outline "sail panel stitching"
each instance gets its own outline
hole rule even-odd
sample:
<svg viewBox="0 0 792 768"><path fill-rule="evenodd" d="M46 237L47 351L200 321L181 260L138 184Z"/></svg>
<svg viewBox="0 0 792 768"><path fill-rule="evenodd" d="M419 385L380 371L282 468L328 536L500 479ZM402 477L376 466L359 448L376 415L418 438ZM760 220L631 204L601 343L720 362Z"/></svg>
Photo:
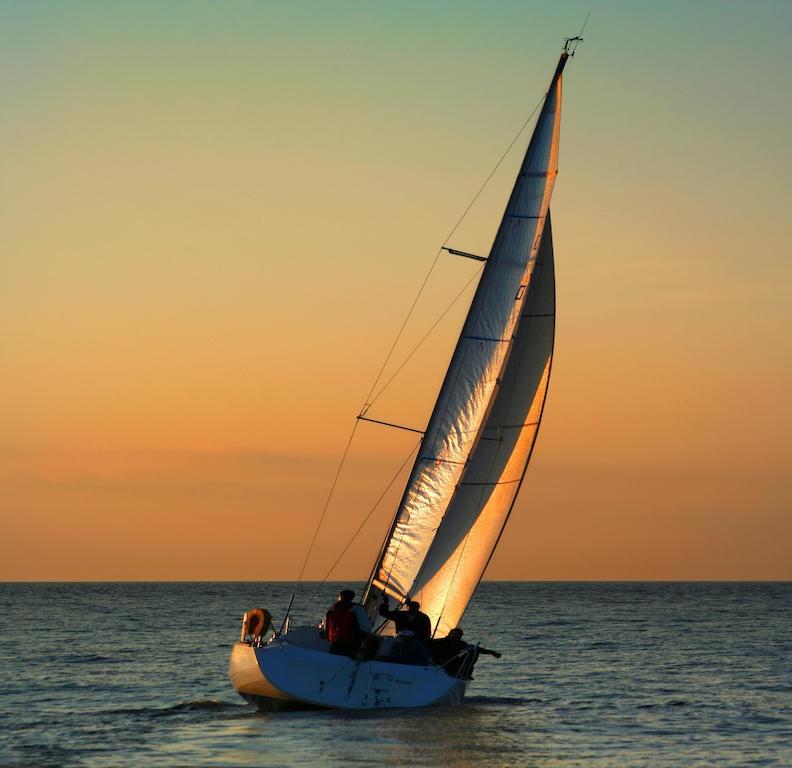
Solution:
<svg viewBox="0 0 792 768"><path fill-rule="evenodd" d="M499 431L506 429L521 429L525 427L538 425L539 421L533 421L517 424L498 425L497 427L485 427L485 429L495 429Z"/></svg>
<svg viewBox="0 0 792 768"><path fill-rule="evenodd" d="M437 457L427 456L423 456L419 458L424 461L433 462L437 462L453 464L460 465L464 465L468 462L462 461L456 461Z"/></svg>
<svg viewBox="0 0 792 768"><path fill-rule="evenodd" d="M462 482L458 485L463 486L494 486L499 485L517 483L521 481L518 479L516 480L512 480L492 482Z"/></svg>
<svg viewBox="0 0 792 768"><path fill-rule="evenodd" d="M463 338L471 340L487 341L491 342L500 343L508 343L510 339L503 339L488 337L479 336L471 335L465 335Z"/></svg>

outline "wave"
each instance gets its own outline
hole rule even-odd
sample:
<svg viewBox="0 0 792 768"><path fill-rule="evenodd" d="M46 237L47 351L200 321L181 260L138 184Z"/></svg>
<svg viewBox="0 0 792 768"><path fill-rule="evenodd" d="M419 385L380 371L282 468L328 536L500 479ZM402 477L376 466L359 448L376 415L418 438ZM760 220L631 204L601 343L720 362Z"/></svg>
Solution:
<svg viewBox="0 0 792 768"><path fill-rule="evenodd" d="M543 699L532 697L521 697L474 695L476 696L466 696L463 704L500 705L518 706L522 705L539 704L544 703Z"/></svg>
<svg viewBox="0 0 792 768"><path fill-rule="evenodd" d="M239 704L211 699L196 699L162 707L146 707L111 709L94 713L98 716L124 716L136 718L159 718L196 713L232 713L236 714L249 711L249 707L243 703Z"/></svg>
<svg viewBox="0 0 792 768"><path fill-rule="evenodd" d="M61 663L87 664L99 662L115 661L114 656L102 654L93 653L91 654L77 654L65 655L58 658Z"/></svg>
<svg viewBox="0 0 792 768"><path fill-rule="evenodd" d="M164 714L185 712L206 711L233 711L248 710L247 705L221 701L213 699L198 699L190 701L181 702L166 708L160 711Z"/></svg>
<svg viewBox="0 0 792 768"><path fill-rule="evenodd" d="M639 709L645 709L664 708L677 707L690 706L691 702L680 699L673 699L665 702L649 703L637 705Z"/></svg>

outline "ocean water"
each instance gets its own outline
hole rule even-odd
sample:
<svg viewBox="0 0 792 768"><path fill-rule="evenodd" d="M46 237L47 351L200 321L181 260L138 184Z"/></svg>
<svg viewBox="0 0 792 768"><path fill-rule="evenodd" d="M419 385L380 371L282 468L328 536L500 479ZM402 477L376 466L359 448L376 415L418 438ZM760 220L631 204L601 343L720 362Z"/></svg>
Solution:
<svg viewBox="0 0 792 768"><path fill-rule="evenodd" d="M463 768L514 766L711 766L792 765L792 583L487 583L482 584L465 618L466 638L503 652L501 660L482 657L464 704L458 707L361 713L323 711L260 714L237 697L226 676L227 660L245 609L261 605L280 618L293 591L297 623L316 621L341 585L262 583L0 584L0 766L456 766Z"/></svg>

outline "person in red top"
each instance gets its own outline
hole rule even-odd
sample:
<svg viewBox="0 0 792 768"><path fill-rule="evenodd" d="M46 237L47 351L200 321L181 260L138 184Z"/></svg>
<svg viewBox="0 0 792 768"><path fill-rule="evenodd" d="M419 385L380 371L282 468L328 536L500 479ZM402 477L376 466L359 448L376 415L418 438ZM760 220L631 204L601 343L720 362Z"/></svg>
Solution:
<svg viewBox="0 0 792 768"><path fill-rule="evenodd" d="M352 590L342 590L339 594L337 602L326 612L325 627L326 637L331 643L330 653L354 657L362 642L369 633L370 625L367 614L361 606L353 602L355 594Z"/></svg>

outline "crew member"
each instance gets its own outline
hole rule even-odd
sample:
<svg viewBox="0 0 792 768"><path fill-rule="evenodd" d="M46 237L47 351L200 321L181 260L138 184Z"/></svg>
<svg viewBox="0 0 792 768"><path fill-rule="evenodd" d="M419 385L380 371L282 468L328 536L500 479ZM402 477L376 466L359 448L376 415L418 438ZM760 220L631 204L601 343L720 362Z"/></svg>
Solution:
<svg viewBox="0 0 792 768"><path fill-rule="evenodd" d="M389 603L387 595L383 595L383 601L379 608L379 615L393 621L397 632L408 631L412 632L415 637L424 643L428 643L431 636L431 621L429 617L420 611L420 605L417 601L411 600L406 601L405 605L407 610L390 610Z"/></svg>
<svg viewBox="0 0 792 768"><path fill-rule="evenodd" d="M431 642L431 651L434 661L441 666L450 676L457 677L464 667L467 672L465 676L470 678L472 670L480 654L490 655L500 659L501 653L480 646L476 648L462 640L463 632L462 628L453 628L445 638L436 639ZM474 654L472 659L468 659L471 652Z"/></svg>
<svg viewBox="0 0 792 768"><path fill-rule="evenodd" d="M331 643L331 653L354 657L363 641L368 635L370 631L370 623L367 615L362 606L353 602L355 595L354 591L346 589L340 592L337 600L326 613L325 626L326 637Z"/></svg>

